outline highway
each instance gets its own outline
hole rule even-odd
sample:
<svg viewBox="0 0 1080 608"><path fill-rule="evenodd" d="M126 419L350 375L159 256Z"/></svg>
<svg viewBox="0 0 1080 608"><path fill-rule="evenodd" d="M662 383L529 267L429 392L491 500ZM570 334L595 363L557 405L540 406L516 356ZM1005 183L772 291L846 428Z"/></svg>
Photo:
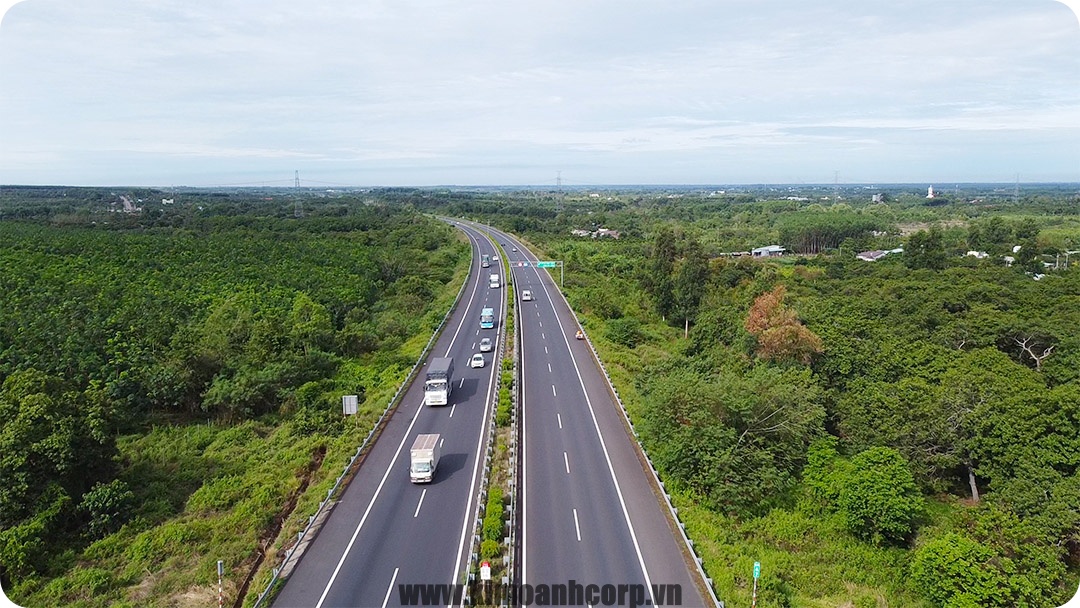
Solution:
<svg viewBox="0 0 1080 608"><path fill-rule="evenodd" d="M475 230L462 226L473 245L474 261L461 300L427 358L452 356L455 366L452 392L447 406L423 406L423 380L426 362L355 475L272 603L276 608L309 608L351 606L378 607L399 605L397 584L448 584L461 582L468 558L468 548L479 507L476 499L486 440L483 428L492 415L494 381L499 351L484 353L485 367L473 369L467 363L478 350L478 343L485 335L501 345L506 287L488 288L488 272L504 273L495 262L491 268L480 268L480 253L496 253L489 242ZM409 450L416 435L435 432L443 436L442 457L432 484L413 484L408 479ZM495 308L496 328L480 330L479 320L482 307Z"/></svg>
<svg viewBox="0 0 1080 608"><path fill-rule="evenodd" d="M521 582L528 586L581 584L642 586L652 605L710 606L714 604L698 585L703 583L685 555L684 547L651 485L622 416L586 343L573 338L578 326L556 283L510 234L497 233L498 240L505 243L518 297L522 408L522 451L519 565ZM524 289L532 291L534 301L522 302L519 296Z"/></svg>

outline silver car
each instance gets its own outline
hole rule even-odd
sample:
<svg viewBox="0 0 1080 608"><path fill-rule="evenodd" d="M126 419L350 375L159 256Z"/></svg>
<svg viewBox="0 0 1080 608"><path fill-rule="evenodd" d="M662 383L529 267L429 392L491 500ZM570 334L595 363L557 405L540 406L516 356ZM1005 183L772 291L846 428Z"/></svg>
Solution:
<svg viewBox="0 0 1080 608"><path fill-rule="evenodd" d="M492 350L493 346L492 339L485 337L480 340L479 345L479 350L482 352L488 352Z"/></svg>

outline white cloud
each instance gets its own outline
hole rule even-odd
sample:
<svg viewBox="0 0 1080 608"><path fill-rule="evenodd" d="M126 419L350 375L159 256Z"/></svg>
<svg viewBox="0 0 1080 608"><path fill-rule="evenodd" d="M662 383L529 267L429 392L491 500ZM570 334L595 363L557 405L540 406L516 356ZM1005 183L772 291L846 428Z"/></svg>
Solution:
<svg viewBox="0 0 1080 608"><path fill-rule="evenodd" d="M546 3L429 0L293 1L28 0L13 8L0 28L0 182L133 183L182 171L196 181L202 158L208 175L294 169L334 171L344 182L369 184L397 178L410 162L413 183L514 183L563 170L594 174L581 181L711 181L709 171L697 176L664 168L706 166L714 155L740 150L744 175L724 174L730 181L754 181L783 162L789 174L819 173L826 158L838 165L864 147L905 148L895 159L881 152L878 182L903 173L914 180L925 166L910 150L937 143L946 132L968 166L1015 166L1004 175L1050 167L1056 180L1080 180L1075 154L1080 101L1080 27L1064 5L1051 0L931 2L816 3L688 0L634 2L553 0ZM1015 145L1027 145L1027 159L1015 158ZM87 155L101 159L87 170ZM978 138L965 149L963 137Z"/></svg>

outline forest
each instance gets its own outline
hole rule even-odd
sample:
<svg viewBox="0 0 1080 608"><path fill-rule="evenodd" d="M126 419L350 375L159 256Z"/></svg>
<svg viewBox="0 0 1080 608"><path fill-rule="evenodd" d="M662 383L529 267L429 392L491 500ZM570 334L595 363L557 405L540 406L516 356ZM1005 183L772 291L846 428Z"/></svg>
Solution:
<svg viewBox="0 0 1080 608"><path fill-rule="evenodd" d="M678 507L720 597L731 605L750 605L753 561L763 564L758 606L900 606L953 607L1059 606L1075 595L1080 577L1080 268L1080 199L1075 188L1029 188L1020 197L1012 189L959 191L929 201L916 189L896 189L876 198L861 190L784 193L552 193L531 205L485 194L482 201L443 200L444 207L523 234L545 258L565 261L567 295L609 368L646 447ZM732 254L771 244L785 246L787 255L762 259ZM856 257L868 250L894 251L872 263ZM619 230L619 239L598 237L598 227Z"/></svg>
<svg viewBox="0 0 1080 608"><path fill-rule="evenodd" d="M106 606L207 605L217 559L239 574L257 571L268 532L298 527L283 509L309 514L409 368L456 293L469 262L468 244L431 214L474 218L520 235L540 257L565 262L565 293L603 358L721 598L729 606L750 605L753 563L760 562L759 607L1050 607L1069 600L1080 581L1080 197L1075 186L961 185L929 201L924 186L576 189L377 189L331 196L274 192L196 192L170 193L124 190L143 209L125 214L116 191L72 188L0 189L0 472L0 581L10 598L27 605ZM355 423L341 421L339 394L359 393L365 410ZM771 244L786 249L781 257L757 258L740 254ZM869 263L858 256L870 251L890 252ZM248 589L234 580L230 598Z"/></svg>
<svg viewBox="0 0 1080 608"><path fill-rule="evenodd" d="M260 550L298 502L304 519L317 492L323 494L407 373L457 293L471 250L449 226L413 212L355 200L308 200L301 219L289 197L268 201L250 194L198 196L134 213L118 212L108 193L75 189L4 189L0 227L0 578L7 596L21 605L106 606L207 605L218 558L227 564L235 598L244 579L262 560ZM347 424L341 417L341 394L358 394L362 413ZM130 199L151 199L152 193L131 193Z"/></svg>

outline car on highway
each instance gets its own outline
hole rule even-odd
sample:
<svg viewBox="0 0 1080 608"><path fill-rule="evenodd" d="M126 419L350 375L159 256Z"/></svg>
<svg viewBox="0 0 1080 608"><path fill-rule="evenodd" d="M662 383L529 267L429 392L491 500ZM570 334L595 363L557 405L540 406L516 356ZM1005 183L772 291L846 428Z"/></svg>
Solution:
<svg viewBox="0 0 1080 608"><path fill-rule="evenodd" d="M531 290L523 290L521 295L522 299L522 301L531 301L533 300L533 296Z"/></svg>
<svg viewBox="0 0 1080 608"><path fill-rule="evenodd" d="M479 345L479 350L482 352L488 352L492 350L493 344L491 338L485 337L480 340Z"/></svg>
<svg viewBox="0 0 1080 608"><path fill-rule="evenodd" d="M473 355L470 361L470 367L475 368L483 368L485 364L484 358L481 353L477 353Z"/></svg>
<svg viewBox="0 0 1080 608"><path fill-rule="evenodd" d="M516 247L512 247L512 252L516 252L518 251Z"/></svg>

